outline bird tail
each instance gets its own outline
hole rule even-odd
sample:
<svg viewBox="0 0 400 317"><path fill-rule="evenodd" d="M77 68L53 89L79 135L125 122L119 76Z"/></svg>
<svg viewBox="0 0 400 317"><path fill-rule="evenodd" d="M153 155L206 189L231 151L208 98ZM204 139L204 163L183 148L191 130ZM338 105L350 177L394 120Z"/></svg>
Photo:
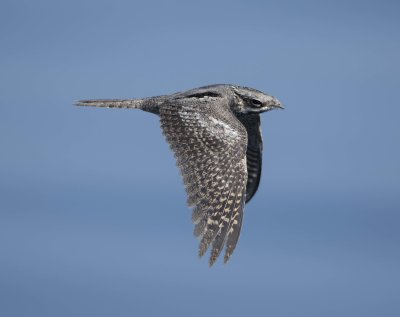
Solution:
<svg viewBox="0 0 400 317"><path fill-rule="evenodd" d="M120 99L95 99L91 100L80 100L76 102L75 101L75 105L80 106L91 106L95 107L116 108L123 108L142 109L143 103L143 99L124 99L126 100Z"/></svg>
<svg viewBox="0 0 400 317"><path fill-rule="evenodd" d="M159 107L164 101L164 96L159 96L161 97L157 97L138 99L103 99L81 100L75 102L75 105L80 106L87 106L109 108L117 108L136 109L140 109L144 111L153 113L158 114L159 112Z"/></svg>

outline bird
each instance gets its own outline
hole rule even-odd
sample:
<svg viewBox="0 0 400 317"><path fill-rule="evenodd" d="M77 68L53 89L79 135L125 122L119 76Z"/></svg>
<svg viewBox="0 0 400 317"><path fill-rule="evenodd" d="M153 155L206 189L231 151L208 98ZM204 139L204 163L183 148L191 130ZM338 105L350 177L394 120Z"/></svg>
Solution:
<svg viewBox="0 0 400 317"><path fill-rule="evenodd" d="M215 262L225 247L224 264L228 261L236 247L240 234L243 220L244 206L253 198L259 186L261 176L263 143L262 138L260 114L273 109L285 109L277 98L252 88L229 84L215 84L166 95L135 99L94 99L77 101L75 105L111 108L139 109L159 116L162 131L173 152L182 175L187 195L187 203L192 209L192 220L195 226L194 235L200 239L198 254L201 258L210 248L210 268Z"/></svg>

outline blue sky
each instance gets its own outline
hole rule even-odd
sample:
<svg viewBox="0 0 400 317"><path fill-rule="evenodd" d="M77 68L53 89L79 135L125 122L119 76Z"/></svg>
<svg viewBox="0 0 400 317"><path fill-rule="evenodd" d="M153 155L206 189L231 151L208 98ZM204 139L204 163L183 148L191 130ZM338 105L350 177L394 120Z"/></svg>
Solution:
<svg viewBox="0 0 400 317"><path fill-rule="evenodd" d="M398 316L400 308L398 301L400 273L399 241L400 139L398 91L400 79L399 3L392 1L84 1L3 1L0 5L0 92L0 314L6 316L111 316L204 315L339 316ZM77 108L71 105L77 99L141 97L170 93L212 83L232 83L253 87L278 97L287 106L285 111L275 111L263 115L264 157L263 176L258 193L246 209L243 231L238 247L229 264L208 268L206 259L199 260L183 186L172 155L161 133L157 117L140 111Z"/></svg>

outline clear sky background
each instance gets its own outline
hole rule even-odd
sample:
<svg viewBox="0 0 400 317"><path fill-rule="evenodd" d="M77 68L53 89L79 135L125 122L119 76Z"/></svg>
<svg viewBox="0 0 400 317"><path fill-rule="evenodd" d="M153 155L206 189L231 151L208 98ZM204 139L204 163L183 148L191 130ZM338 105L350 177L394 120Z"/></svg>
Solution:
<svg viewBox="0 0 400 317"><path fill-rule="evenodd" d="M0 7L0 316L291 316L400 316L400 310L400 213L400 113L399 94L400 72L400 5L397 1L41 1L2 0ZM246 208L243 230L237 249L227 266L219 262L209 270L207 259L197 259L197 240L192 236L191 211L185 206L186 196L173 157L161 133L157 116L139 111L72 107L77 99L141 97L171 93L211 83L231 83L253 87L278 97L287 106L285 111L273 111L263 115L265 155L261 185L257 194Z"/></svg>

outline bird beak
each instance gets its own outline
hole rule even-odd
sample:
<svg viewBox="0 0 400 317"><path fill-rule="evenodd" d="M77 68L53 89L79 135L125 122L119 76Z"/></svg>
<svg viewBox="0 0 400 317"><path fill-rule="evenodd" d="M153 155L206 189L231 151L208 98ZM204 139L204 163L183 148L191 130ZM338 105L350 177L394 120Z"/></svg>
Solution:
<svg viewBox="0 0 400 317"><path fill-rule="evenodd" d="M268 100L266 101L266 105L264 109L264 111L268 111L276 109L285 109L282 103L276 98L272 96L269 96Z"/></svg>
<svg viewBox="0 0 400 317"><path fill-rule="evenodd" d="M274 98L273 108L274 106L274 108L285 109L285 107L283 105L278 99Z"/></svg>

